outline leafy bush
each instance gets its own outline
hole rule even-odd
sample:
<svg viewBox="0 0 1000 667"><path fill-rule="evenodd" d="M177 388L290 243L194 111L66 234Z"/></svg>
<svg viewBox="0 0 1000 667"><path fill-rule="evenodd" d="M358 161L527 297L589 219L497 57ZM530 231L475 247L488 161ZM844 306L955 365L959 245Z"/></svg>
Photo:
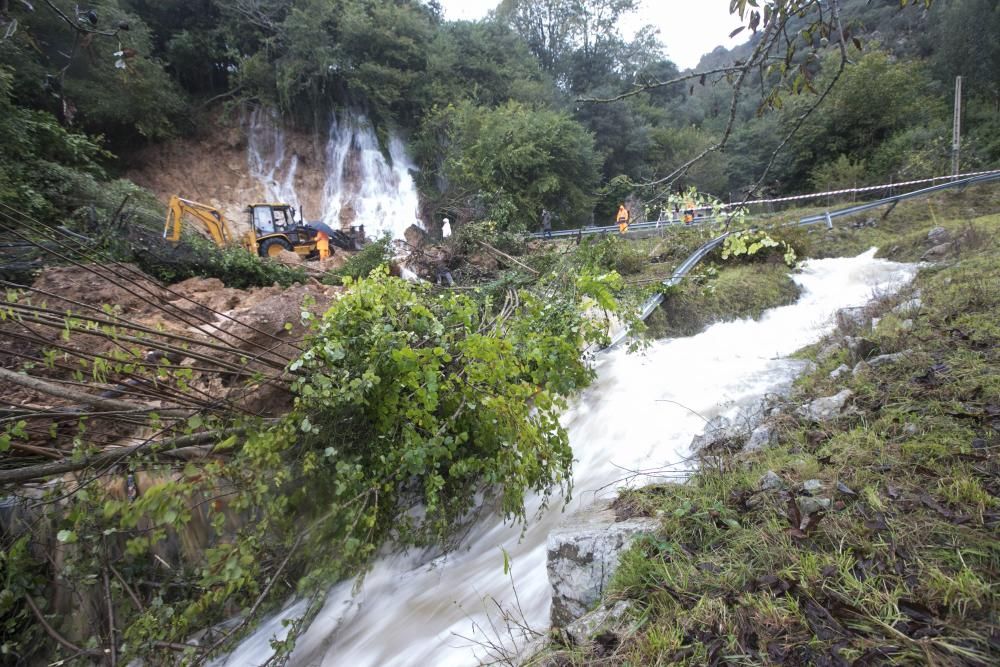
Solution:
<svg viewBox="0 0 1000 667"><path fill-rule="evenodd" d="M723 243L720 256L722 260L735 259L742 259L746 261L768 261L777 256L790 267L794 267L797 259L795 251L787 242L774 239L766 231L748 230L732 234L726 238Z"/></svg>
<svg viewBox="0 0 1000 667"><path fill-rule="evenodd" d="M325 282L332 284L341 284L347 279L357 280L368 276L377 268L385 264L391 257L391 236L386 235L368 244L361 251L349 258L343 266L330 272Z"/></svg>
<svg viewBox="0 0 1000 667"><path fill-rule="evenodd" d="M226 286L241 289L268 286L276 284L286 287L292 284L305 282L307 275L304 270L261 258L240 246L228 246L220 249L210 241L199 236L192 235L174 249L164 244L137 253L130 247L125 250L125 258L136 263L143 271L168 284L194 277L219 278Z"/></svg>
<svg viewBox="0 0 1000 667"><path fill-rule="evenodd" d="M587 237L583 242L577 256L578 263L582 266L589 266L605 270L614 270L624 275L640 273L650 260L647 253L642 246L632 243L616 234L602 238Z"/></svg>
<svg viewBox="0 0 1000 667"><path fill-rule="evenodd" d="M481 241L487 243L503 251L513 255L519 255L524 253L526 249L526 237L518 231L504 230L494 221L468 222L457 229L453 241L457 252L466 255L478 253L482 251Z"/></svg>

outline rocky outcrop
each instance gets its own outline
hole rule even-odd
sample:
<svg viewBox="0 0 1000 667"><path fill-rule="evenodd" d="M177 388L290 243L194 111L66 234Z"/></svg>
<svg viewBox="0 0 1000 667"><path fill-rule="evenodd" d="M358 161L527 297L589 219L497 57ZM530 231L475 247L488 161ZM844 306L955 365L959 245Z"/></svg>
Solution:
<svg viewBox="0 0 1000 667"><path fill-rule="evenodd" d="M609 500L602 500L587 508L568 517L548 536L548 577L553 590L551 613L552 626L565 627L585 614L600 598L618 565L621 554L637 536L656 532L658 521L651 518L634 518L619 522Z"/></svg>

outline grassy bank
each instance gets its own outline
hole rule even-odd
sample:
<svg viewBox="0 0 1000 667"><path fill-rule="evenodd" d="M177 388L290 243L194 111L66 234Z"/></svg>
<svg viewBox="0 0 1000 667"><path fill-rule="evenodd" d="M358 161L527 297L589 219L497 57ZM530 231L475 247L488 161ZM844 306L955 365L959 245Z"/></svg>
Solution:
<svg viewBox="0 0 1000 667"><path fill-rule="evenodd" d="M927 237L931 227L944 226L950 246L936 264L921 270L912 293L874 303L867 314L880 318L875 326L854 323L806 353L817 360L817 370L802 379L773 425L778 444L758 452L714 451L707 454L698 473L687 484L650 487L622 495L621 512L661 517L660 534L640 541L624 557L605 602L630 601L630 612L618 625L602 630L591 644L554 649L539 660L553 665L607 664L986 665L1000 661L1000 413L1000 243L1000 215L944 217L931 213L826 233L840 242L845 254L880 243L893 258L916 259L937 243ZM845 390L854 392L845 411L833 421L818 423L797 415L795 406ZM829 376L838 366L897 352L901 355L882 366ZM826 510L811 512L803 500L830 501ZM864 340L851 351L843 342L844 333ZM896 308L917 293L921 301Z"/></svg>
<svg viewBox="0 0 1000 667"><path fill-rule="evenodd" d="M740 265L701 272L666 295L662 306L653 313L647 321L650 334L656 337L670 337L694 335L713 322L743 318L758 318L766 309L795 302L800 291L789 275L789 268L781 264L758 265Z"/></svg>

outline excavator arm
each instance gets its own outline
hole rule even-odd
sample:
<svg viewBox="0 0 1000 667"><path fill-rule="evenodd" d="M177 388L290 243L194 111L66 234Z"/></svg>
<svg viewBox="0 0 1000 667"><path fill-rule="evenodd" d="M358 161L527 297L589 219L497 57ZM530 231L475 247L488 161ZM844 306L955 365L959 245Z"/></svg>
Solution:
<svg viewBox="0 0 1000 667"><path fill-rule="evenodd" d="M189 215L201 224L218 246L222 247L234 241L235 238L227 223L225 218L219 210L211 206L193 201L184 199L175 195L169 200L163 237L170 242L176 242L180 240L183 221L185 214Z"/></svg>

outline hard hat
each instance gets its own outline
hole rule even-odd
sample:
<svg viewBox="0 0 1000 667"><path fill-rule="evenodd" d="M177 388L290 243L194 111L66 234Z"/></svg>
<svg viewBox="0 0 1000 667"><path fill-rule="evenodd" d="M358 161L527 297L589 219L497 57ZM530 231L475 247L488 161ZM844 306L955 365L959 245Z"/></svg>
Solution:
<svg viewBox="0 0 1000 667"><path fill-rule="evenodd" d="M444 218L443 221L443 223L448 223L450 222L448 218Z"/></svg>

